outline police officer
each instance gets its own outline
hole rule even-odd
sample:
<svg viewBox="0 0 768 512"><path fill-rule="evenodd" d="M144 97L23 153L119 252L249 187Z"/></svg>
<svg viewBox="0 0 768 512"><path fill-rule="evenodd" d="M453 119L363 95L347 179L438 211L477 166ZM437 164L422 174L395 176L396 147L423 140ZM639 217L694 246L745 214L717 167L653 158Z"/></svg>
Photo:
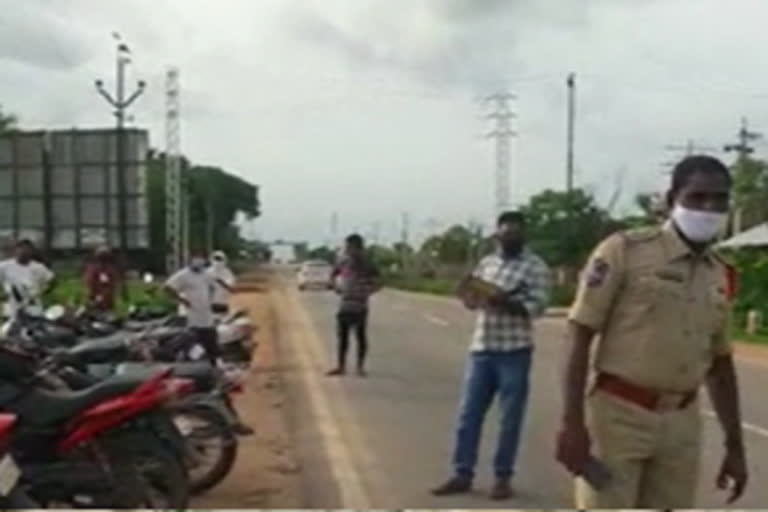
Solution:
<svg viewBox="0 0 768 512"><path fill-rule="evenodd" d="M562 427L557 440L557 458L573 475L586 475L591 454L601 461L613 478L606 486L592 486L581 477L576 480L576 499L578 508L693 508L698 477L701 437L698 388L704 382L725 434L725 454L717 476L718 488L730 491L729 503L735 501L745 490L747 478L737 385L731 348L726 332L727 303L725 266L709 248L726 224L731 184L730 171L718 160L708 156L689 156L676 165L667 199L672 214L664 226L618 233L604 240L591 255L569 315L569 353L566 368ZM591 343L599 335L594 362L594 376L585 400Z"/></svg>

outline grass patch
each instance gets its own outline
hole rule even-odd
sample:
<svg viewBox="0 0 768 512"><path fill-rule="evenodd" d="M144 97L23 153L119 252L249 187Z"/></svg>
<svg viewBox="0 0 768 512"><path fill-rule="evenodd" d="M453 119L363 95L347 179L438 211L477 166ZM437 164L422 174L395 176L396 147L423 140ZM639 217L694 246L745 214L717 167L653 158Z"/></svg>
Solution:
<svg viewBox="0 0 768 512"><path fill-rule="evenodd" d="M740 328L733 328L730 332L730 338L735 341L751 343L763 345L768 345L768 329L765 328L761 329L754 335L747 334L745 330Z"/></svg>
<svg viewBox="0 0 768 512"><path fill-rule="evenodd" d="M172 302L162 291L159 284L148 284L138 280L127 282L125 296L118 292L116 307L116 312L120 314L127 313L128 308L132 305L155 307L172 307ZM60 304L70 307L75 307L85 304L87 300L87 291L81 280L74 278L63 278L58 281L54 289L44 297L44 304L48 306L56 304Z"/></svg>

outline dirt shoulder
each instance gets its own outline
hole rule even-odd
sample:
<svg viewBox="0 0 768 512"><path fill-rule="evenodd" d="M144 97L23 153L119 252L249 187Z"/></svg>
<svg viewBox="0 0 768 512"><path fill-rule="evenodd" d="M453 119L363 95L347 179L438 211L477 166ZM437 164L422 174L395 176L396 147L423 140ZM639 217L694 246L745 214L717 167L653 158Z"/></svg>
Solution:
<svg viewBox="0 0 768 512"><path fill-rule="evenodd" d="M269 274L257 272L244 277L235 298L235 305L248 308L253 322L259 329L256 335L259 345L255 354L252 374L247 384L245 393L236 399L236 406L246 423L255 429L256 435L240 439L238 458L232 473L218 486L204 495L193 500L192 506L196 508L238 509L253 508L265 509L302 508L304 500L301 489L301 468L294 450L287 419L285 387L278 358L276 320L270 292Z"/></svg>

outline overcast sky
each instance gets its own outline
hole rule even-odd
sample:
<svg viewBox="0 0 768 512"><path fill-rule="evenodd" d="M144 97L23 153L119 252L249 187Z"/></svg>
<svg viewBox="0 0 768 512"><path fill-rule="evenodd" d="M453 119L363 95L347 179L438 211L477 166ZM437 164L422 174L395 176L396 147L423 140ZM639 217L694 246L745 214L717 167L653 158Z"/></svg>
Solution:
<svg viewBox="0 0 768 512"><path fill-rule="evenodd" d="M577 73L576 183L592 190L606 204L617 185L623 188L622 208L627 206L635 192L663 187L662 163L678 156L663 149L666 144L685 144L687 139L718 148L734 139L743 114L758 131L768 126L768 72L763 64L768 43L768 1L753 0L381 0L0 0L0 104L20 117L23 127L93 127L113 122L109 109L93 88L93 80L102 77L111 88L114 70L113 30L120 32L135 54L130 80L146 79L149 88L133 109L134 125L150 128L153 146L164 146L164 75L168 64L180 67L183 92L182 151L196 163L218 165L262 186L263 215L253 228L261 236L325 241L329 235L332 211L338 212L340 235L354 228L369 234L377 223L381 238L399 237L401 213L410 213L412 236L454 222L489 219L493 215L494 153L492 142L480 137L490 129L477 98L505 88L517 94L512 164L512 199L519 203L543 188L563 187L565 171L566 74Z"/></svg>

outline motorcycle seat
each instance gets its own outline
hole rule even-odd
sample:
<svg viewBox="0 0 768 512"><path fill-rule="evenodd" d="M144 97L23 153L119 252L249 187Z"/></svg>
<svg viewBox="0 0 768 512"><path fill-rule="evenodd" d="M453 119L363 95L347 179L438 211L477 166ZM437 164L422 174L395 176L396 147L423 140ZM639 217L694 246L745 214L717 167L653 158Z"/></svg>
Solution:
<svg viewBox="0 0 768 512"><path fill-rule="evenodd" d="M59 351L59 357L74 364L91 364L105 362L116 359L117 355L122 354L128 351L125 333L117 333L109 336L98 338L91 338L63 351Z"/></svg>
<svg viewBox="0 0 768 512"><path fill-rule="evenodd" d="M179 363L122 363L115 369L115 373L119 375L131 375L139 377L148 377L162 370L171 369L173 377L181 378L190 380L195 382L195 392L206 392L211 391L215 387L218 376L217 369L207 362L181 362Z"/></svg>
<svg viewBox="0 0 768 512"><path fill-rule="evenodd" d="M106 379L93 386L78 391L62 390L53 391L44 389L36 388L10 407L24 423L45 426L56 425L74 418L77 414L92 406L109 399L132 392L148 378L148 376L128 375L120 375Z"/></svg>

